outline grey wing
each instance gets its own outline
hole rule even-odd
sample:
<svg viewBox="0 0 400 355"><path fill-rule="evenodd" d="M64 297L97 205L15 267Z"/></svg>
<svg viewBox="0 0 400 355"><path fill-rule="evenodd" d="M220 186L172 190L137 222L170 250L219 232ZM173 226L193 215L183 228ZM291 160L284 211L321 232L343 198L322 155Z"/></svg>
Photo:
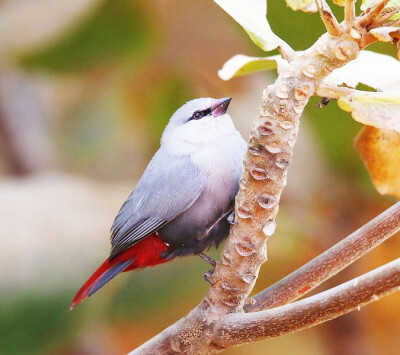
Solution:
<svg viewBox="0 0 400 355"><path fill-rule="evenodd" d="M142 239L160 228L186 210L198 199L206 184L206 177L192 162L189 156L172 156L159 149L149 164L141 178L136 189L128 198L119 212L111 228L111 243L112 247L110 258L113 258Z"/></svg>

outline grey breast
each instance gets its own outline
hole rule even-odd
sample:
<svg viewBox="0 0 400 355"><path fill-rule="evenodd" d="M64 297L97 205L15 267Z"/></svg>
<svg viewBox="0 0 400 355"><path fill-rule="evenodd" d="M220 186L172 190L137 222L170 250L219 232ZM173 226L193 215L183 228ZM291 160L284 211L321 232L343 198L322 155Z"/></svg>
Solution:
<svg viewBox="0 0 400 355"><path fill-rule="evenodd" d="M208 175L204 188L200 196L189 208L163 227L159 231L165 241L169 243L171 247L171 255L185 255L198 253L209 247L213 243L217 245L228 235L229 229L229 225L226 220L227 215L233 210L234 199L238 189L241 170L232 168L227 170L224 175L218 174L212 174ZM236 163L232 162L232 167Z"/></svg>

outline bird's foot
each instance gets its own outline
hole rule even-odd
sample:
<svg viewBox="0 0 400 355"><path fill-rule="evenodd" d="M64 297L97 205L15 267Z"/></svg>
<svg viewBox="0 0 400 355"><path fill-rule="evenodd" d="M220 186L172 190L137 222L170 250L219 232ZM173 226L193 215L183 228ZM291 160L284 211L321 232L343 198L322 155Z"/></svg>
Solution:
<svg viewBox="0 0 400 355"><path fill-rule="evenodd" d="M210 264L215 268L217 263L215 260L203 253L199 253L198 255L204 260Z"/></svg>
<svg viewBox="0 0 400 355"><path fill-rule="evenodd" d="M235 213L233 210L228 216L227 218L227 222L231 225L235 224Z"/></svg>
<svg viewBox="0 0 400 355"><path fill-rule="evenodd" d="M217 263L215 260L203 253L199 253L198 255L203 259L210 264L215 268ZM215 269L213 269L208 271L204 274L204 278L206 282L208 282L211 286L213 283L212 276L214 272Z"/></svg>
<svg viewBox="0 0 400 355"><path fill-rule="evenodd" d="M207 271L204 275L204 277L205 281L211 285L213 285L213 281L212 276L215 270L216 269L214 269Z"/></svg>

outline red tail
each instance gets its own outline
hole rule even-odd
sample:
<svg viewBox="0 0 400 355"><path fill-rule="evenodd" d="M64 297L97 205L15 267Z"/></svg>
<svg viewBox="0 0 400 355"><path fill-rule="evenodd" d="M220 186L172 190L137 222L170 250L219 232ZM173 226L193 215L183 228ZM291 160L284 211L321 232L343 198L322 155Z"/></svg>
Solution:
<svg viewBox="0 0 400 355"><path fill-rule="evenodd" d="M156 233L150 235L117 256L110 262L108 258L102 264L93 274L80 289L75 296L71 304L70 311L85 299L93 294L118 274L122 272L130 271L131 270L159 264L169 261L171 259L161 258L161 254L169 248Z"/></svg>

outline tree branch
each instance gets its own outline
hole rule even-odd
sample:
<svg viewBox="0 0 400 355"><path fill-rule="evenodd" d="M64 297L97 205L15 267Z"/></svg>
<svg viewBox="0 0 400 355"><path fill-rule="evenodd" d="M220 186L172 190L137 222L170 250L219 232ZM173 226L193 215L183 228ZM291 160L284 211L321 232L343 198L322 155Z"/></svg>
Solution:
<svg viewBox="0 0 400 355"><path fill-rule="evenodd" d="M252 313L226 315L218 325L213 342L219 349L250 342L283 335L311 327L335 318L374 301L392 292L400 290L400 258L383 266L334 288L297 302L291 304L268 310Z"/></svg>
<svg viewBox="0 0 400 355"><path fill-rule="evenodd" d="M356 39L347 34L340 37L335 37L325 34L310 48L293 60L290 64L279 76L275 83L264 90L263 101L258 116L254 121L249 140L249 149L244 160L244 172L240 184L241 188L236 198L235 209L236 223L232 226L230 235L226 242L213 276L213 282L205 301L210 305L208 319L218 320L221 315L241 310L253 287L261 266L266 260L267 238L273 234L275 229L275 220L281 194L286 183L287 170L292 158L293 150L297 137L300 116L308 100L312 96L323 79L333 70L356 58L360 50L360 38Z"/></svg>
<svg viewBox="0 0 400 355"><path fill-rule="evenodd" d="M323 22L328 33L333 36L337 36L341 35L342 31L342 29L339 23L333 13L331 9L325 0L314 0L319 11L322 22Z"/></svg>
<svg viewBox="0 0 400 355"><path fill-rule="evenodd" d="M315 94L324 78L334 70L341 67L358 56L359 52L369 43L368 27L359 25L358 18L352 23L344 22L340 27L340 35L333 36L327 33L320 37L313 46L294 58L279 75L275 83L265 88L259 113L253 123L248 144L248 151L244 159L244 170L235 204L235 221L214 272L209 292L200 304L186 316L135 350L130 354L159 354L182 353L200 354L219 351L233 343L226 331L232 331L240 340L240 331L234 329L234 319L241 321L241 330L245 330L245 321L250 319L260 322L254 336L259 332L261 338L266 338L268 329L262 330L265 315L272 318L276 309L251 313L243 313L243 308L253 288L261 266L266 260L267 240L275 231L275 218L277 214L281 194L286 183L287 171L291 161L299 127L300 117L310 97ZM398 284L398 263L394 275L391 269L378 270L359 279L359 288L354 281L351 288L347 283L332 290L327 298L310 298L281 308L283 319L270 318L271 333L275 323L279 325L279 334L283 334L285 329L289 327L293 331L316 324L347 312L371 300L371 291L378 295L383 295ZM246 330L248 337L241 342L251 341L252 335ZM289 314L293 309L301 311L299 316L295 313ZM346 291L353 297L354 301L346 298ZM323 311L327 313L331 318L324 318ZM331 271L325 271L321 274L329 275ZM346 258L347 253L337 254ZM309 310L315 310L308 318ZM321 300L321 304L311 304ZM380 11L374 10L374 16ZM317 277L318 283L323 279ZM340 266L345 267L346 261ZM373 20L365 22L372 24ZM300 322L302 316L304 321Z"/></svg>
<svg viewBox="0 0 400 355"><path fill-rule="evenodd" d="M384 7L388 4L390 0L382 0L370 8L367 9L364 14L361 15L358 20L358 25L363 27L367 27L370 28L376 22L377 22L376 25L379 26L381 22L376 21L383 11Z"/></svg>
<svg viewBox="0 0 400 355"><path fill-rule="evenodd" d="M355 0L346 0L345 5L345 21L351 22L352 23L354 21L355 17Z"/></svg>
<svg viewBox="0 0 400 355"><path fill-rule="evenodd" d="M245 307L245 312L251 312L268 309L289 303L297 299L312 290L323 282L330 278L367 253L400 230L400 201L393 206L332 247L297 270L255 296L256 303Z"/></svg>
<svg viewBox="0 0 400 355"><path fill-rule="evenodd" d="M352 93L352 89L350 89L346 87L341 87L334 85L326 84L322 84L317 88L316 93L318 96L323 97L327 97L331 99L338 99L342 97L342 96L346 96Z"/></svg>

